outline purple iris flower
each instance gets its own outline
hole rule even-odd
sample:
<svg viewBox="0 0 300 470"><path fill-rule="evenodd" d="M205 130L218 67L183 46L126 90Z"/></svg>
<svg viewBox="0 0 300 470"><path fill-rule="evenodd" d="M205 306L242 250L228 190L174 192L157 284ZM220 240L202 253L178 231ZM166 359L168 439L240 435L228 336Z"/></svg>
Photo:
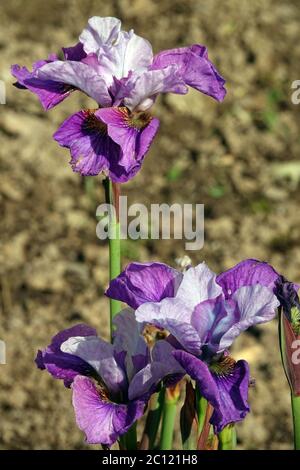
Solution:
<svg viewBox="0 0 300 470"><path fill-rule="evenodd" d="M170 355L171 346L164 341L158 341L151 352L140 330L141 326L136 322L135 317L131 309L125 309L114 318L115 328L113 345L98 337L94 329L86 325L80 324L57 334L47 348L38 352L36 360L37 366L41 369L45 369L55 378L64 380L65 386L72 386L73 402L77 425L85 433L88 444L102 444L110 446L131 427L133 423L143 415L151 394L155 391L160 381L169 375L183 372L175 359L170 363L166 363L163 358Z"/></svg>
<svg viewBox="0 0 300 470"><path fill-rule="evenodd" d="M159 127L159 121L151 115L149 111L159 93L173 92L179 94L187 94L189 86L222 102L226 92L224 86L225 82L209 59L205 47L197 44L187 47L164 51L154 56L149 42L131 31L127 32L121 30L121 22L117 18L107 17L92 17L81 34L77 45L69 48L63 48L64 60L60 60L53 54L45 61L35 62L32 72L17 65L12 66L12 73L17 79L16 87L29 89L37 95L45 109L50 109L70 95L75 90L81 90L96 101L95 109L82 110L74 114L63 123L53 136L61 146L70 148L72 169L84 175L96 175L103 171L115 182L125 182L132 178L140 169L144 158Z"/></svg>
<svg viewBox="0 0 300 470"><path fill-rule="evenodd" d="M158 263L148 264L131 263L119 277L112 281L106 294L111 297L121 300L136 309L136 317L139 322L152 324L169 332L166 342L173 346L171 353L190 377L195 380L201 393L214 408L210 422L214 425L215 431L220 432L226 425L243 419L249 411L248 399L249 375L249 365L243 360L236 361L229 355L228 350L237 336L251 326L269 321L274 317L279 303L274 293L275 285L279 275L269 264L249 259L238 264L231 269L217 276L203 263L189 269L183 274L163 264Z"/></svg>

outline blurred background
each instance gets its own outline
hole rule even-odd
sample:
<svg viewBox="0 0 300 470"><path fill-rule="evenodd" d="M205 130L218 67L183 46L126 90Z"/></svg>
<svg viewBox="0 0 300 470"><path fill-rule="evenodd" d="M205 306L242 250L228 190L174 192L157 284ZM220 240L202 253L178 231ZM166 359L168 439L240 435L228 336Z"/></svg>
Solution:
<svg viewBox="0 0 300 470"><path fill-rule="evenodd" d="M8 104L0 106L0 208L1 212L0 235L0 338L7 344L7 364L0 367L0 449L78 449L87 448L74 420L70 391L35 367L34 360L37 349L45 346L57 331L79 322L88 322L107 338L108 300L102 295L107 285L108 248L96 236L96 206L105 200L100 179L82 178L72 172L68 164L69 154L52 140L52 134L67 116L87 105L87 98L76 92L61 105L45 113L34 95L11 87L10 65L16 63L30 67L33 62L75 43L89 16L116 16L122 19L125 29L134 28L136 33L149 39L155 51L197 43L205 44L213 61L227 80L228 95L222 105L192 90L185 96L166 95L158 100L153 113L161 119L161 127L141 171L134 180L122 187L130 202L205 203L205 245L202 250L188 253L195 264L204 260L218 273L246 257L253 257L268 261L288 278L300 282L300 220L299 215L300 151L299 106L291 104L291 83L300 78L299 1L262 0L113 0L109 2L102 0L12 0L0 3L0 79L6 82ZM244 449L287 449L292 447L288 388L281 369L277 340L277 321L246 332L237 342L233 352L235 357L248 359L257 385L250 390L251 413L238 427L238 446ZM175 266L175 259L184 255L184 240L154 241L123 242L124 264L131 260L159 260Z"/></svg>

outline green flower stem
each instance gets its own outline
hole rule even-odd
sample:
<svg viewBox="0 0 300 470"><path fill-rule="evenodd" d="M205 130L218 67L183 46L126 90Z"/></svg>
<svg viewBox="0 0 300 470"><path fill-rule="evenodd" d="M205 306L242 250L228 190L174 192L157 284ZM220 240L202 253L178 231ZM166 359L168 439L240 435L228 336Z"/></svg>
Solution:
<svg viewBox="0 0 300 470"><path fill-rule="evenodd" d="M122 436L121 435L120 442L121 446L120 447L125 450L136 450L137 448L137 427L135 422L132 427L127 431L127 433Z"/></svg>
<svg viewBox="0 0 300 470"><path fill-rule="evenodd" d="M109 226L109 279L112 280L120 274L121 270L121 260L120 237L119 207L120 188L118 184L112 183L110 179L106 178L103 183L105 190L106 203L111 205L115 209L110 213ZM112 322L114 317L121 309L121 302L110 298L110 331L112 336L113 327Z"/></svg>
<svg viewBox="0 0 300 470"><path fill-rule="evenodd" d="M175 393L173 394L168 388L166 391L164 404L163 409L162 425L160 443L160 450L172 450L173 437L175 421L179 396L179 394Z"/></svg>
<svg viewBox="0 0 300 470"><path fill-rule="evenodd" d="M294 442L295 450L300 450L300 396L296 396L292 394L291 395L292 413L293 417L294 437Z"/></svg>
<svg viewBox="0 0 300 470"><path fill-rule="evenodd" d="M231 424L227 426L219 433L218 437L219 439L219 450L234 450L236 447L236 430L234 425Z"/></svg>
<svg viewBox="0 0 300 470"><path fill-rule="evenodd" d="M140 445L140 450L148 450L154 448L156 438L161 418L164 401L165 395L165 389L163 388L159 393L153 394L150 400L150 406L146 421L145 427L142 439Z"/></svg>

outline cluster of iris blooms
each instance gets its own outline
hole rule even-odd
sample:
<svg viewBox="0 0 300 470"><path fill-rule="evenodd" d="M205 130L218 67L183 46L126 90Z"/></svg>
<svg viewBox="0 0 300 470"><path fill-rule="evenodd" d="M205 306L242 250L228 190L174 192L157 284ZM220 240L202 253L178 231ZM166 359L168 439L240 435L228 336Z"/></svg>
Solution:
<svg viewBox="0 0 300 470"><path fill-rule="evenodd" d="M284 368L291 388L296 448L300 448L300 388L299 367L293 357L300 333L300 306L296 284L290 283L269 264L253 259L245 260L217 276L204 262L196 266L188 264L181 271L159 262L129 264L121 273L120 242L118 235L118 212L115 219L110 222L116 229L114 240L110 240L110 283L106 293L110 300L111 343L99 337L93 328L83 323L59 332L45 349L37 352L36 364L72 389L73 404L77 425L85 434L87 442L109 448L118 441L120 449L172 449L176 412L181 402L180 425L183 449L233 449L235 445L235 423L244 419L249 411L248 394L252 382L248 363L243 360L235 361L228 351L235 339L249 327L272 320L278 312L280 316L280 342ZM219 101L225 98L225 81L209 59L206 47L199 44L163 51L154 56L149 42L131 31L122 31L120 19L92 17L75 46L63 48L63 59L54 54L33 64L32 71L18 65L12 65L12 73L17 80L15 87L29 90L36 94L45 110L51 109L76 91L82 91L96 101L95 108L80 110L69 117L54 134L54 139L62 146L70 149L72 170L84 176L104 175L107 201L117 206L120 185L134 177L140 169L144 158L159 128L159 121L150 112L159 93L186 94L191 87ZM138 434L136 423L146 414L144 425Z"/></svg>

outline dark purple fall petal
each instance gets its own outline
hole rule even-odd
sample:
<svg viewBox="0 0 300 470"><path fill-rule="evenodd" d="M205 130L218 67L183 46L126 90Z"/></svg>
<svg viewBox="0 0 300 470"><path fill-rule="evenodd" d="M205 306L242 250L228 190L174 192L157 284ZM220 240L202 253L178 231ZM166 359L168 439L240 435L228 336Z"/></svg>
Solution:
<svg viewBox="0 0 300 470"><path fill-rule="evenodd" d="M64 380L65 386L69 387L74 379L75 376L79 374L86 375L92 375L94 371L92 367L80 358L70 354L61 351L60 346L69 338L75 336L93 336L97 334L95 329L83 324L80 324L62 331L53 337L51 344L43 350L39 350L35 361L38 368L42 370L45 369L55 378Z"/></svg>
<svg viewBox="0 0 300 470"><path fill-rule="evenodd" d="M143 415L147 400L140 399L132 401L127 404L118 404L110 402L106 397L101 395L92 381L87 377L77 376L73 383L73 404L78 427L85 433L88 444L102 444L110 446L131 427L133 423Z"/></svg>
<svg viewBox="0 0 300 470"><path fill-rule="evenodd" d="M44 109L48 110L55 106L69 96L71 92L75 90L75 88L60 81L38 79L35 75L36 75L37 70L47 64L57 61L59 59L54 55L50 55L48 59L39 61L33 64L33 71L31 72L25 67L21 67L16 64L11 67L11 74L18 80L14 85L18 88L28 89L37 95Z"/></svg>

